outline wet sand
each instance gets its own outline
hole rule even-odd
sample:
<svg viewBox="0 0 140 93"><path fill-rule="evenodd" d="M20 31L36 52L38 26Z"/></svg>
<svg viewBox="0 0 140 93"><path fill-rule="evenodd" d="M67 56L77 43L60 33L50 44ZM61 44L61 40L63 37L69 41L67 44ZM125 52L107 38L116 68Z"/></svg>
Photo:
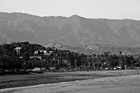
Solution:
<svg viewBox="0 0 140 93"><path fill-rule="evenodd" d="M137 75L120 76L116 77L109 77L94 79L85 80L69 82L65 82L49 84L44 84L32 86L26 87L12 88L8 89L4 89L0 90L0 93L140 93L140 76L139 74Z"/></svg>

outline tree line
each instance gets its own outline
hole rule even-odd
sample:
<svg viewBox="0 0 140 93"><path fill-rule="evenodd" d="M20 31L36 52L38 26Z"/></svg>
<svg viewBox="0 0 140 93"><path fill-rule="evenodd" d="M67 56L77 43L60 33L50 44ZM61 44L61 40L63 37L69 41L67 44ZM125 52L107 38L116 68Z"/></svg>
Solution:
<svg viewBox="0 0 140 93"><path fill-rule="evenodd" d="M129 55L122 54L122 52L121 50L119 54L112 54L109 52L105 52L101 54L91 54L79 53L75 51L68 50L64 50L53 47L46 47L42 45L38 44L32 44L28 42L12 42L14 43L0 45L0 73L16 73L29 72L31 68L32 69L37 68L41 68L42 71L44 69L50 72L52 67L54 71L61 71L84 70L91 70L118 69L132 69L140 66L140 60L139 56Z"/></svg>

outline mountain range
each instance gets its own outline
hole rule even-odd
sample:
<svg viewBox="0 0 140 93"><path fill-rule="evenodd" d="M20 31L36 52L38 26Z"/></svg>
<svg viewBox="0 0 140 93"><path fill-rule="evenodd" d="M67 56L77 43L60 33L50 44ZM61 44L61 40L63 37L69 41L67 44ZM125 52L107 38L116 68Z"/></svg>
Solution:
<svg viewBox="0 0 140 93"><path fill-rule="evenodd" d="M50 42L61 43L71 45L73 46L90 45L98 43L109 45L131 46L139 46L140 44L140 22L139 20L125 19L119 20L121 19L102 19L86 18L76 15L70 16L72 17L54 16L48 16L42 17L34 15L32 15L24 13L8 13L0 12L0 43L5 43L23 41L29 41L35 43L46 44Z"/></svg>

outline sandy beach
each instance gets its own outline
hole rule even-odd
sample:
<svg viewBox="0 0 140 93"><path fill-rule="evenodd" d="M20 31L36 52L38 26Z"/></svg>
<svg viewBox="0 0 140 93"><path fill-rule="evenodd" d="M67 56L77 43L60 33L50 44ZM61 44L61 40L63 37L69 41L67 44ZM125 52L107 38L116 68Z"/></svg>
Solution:
<svg viewBox="0 0 140 93"><path fill-rule="evenodd" d="M129 75L125 76L109 77L99 78L95 79L83 80L69 82L65 82L49 84L43 84L32 86L22 87L12 88L4 89L0 90L0 93L140 93L140 76L139 74L137 75Z"/></svg>

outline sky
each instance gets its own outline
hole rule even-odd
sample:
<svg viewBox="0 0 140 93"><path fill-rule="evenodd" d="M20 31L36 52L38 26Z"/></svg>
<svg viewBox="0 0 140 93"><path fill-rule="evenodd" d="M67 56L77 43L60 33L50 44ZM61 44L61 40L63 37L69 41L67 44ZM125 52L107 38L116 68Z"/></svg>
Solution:
<svg viewBox="0 0 140 93"><path fill-rule="evenodd" d="M77 15L88 18L100 18L119 19L131 19L140 20L140 0L0 0L0 12L10 12L8 13L15 12L19 12L26 13L34 15L43 16L64 16L68 17L73 15Z"/></svg>

